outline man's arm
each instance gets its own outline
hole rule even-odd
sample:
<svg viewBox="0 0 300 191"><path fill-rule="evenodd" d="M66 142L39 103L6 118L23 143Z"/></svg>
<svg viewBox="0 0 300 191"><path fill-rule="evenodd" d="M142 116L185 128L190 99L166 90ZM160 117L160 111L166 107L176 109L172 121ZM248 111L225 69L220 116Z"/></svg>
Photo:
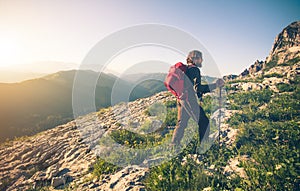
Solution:
<svg viewBox="0 0 300 191"><path fill-rule="evenodd" d="M192 77L191 81L193 82L195 92L197 93L198 98L201 98L203 93L204 94L207 93L216 88L216 84L202 85L201 82L201 76L199 68L195 67L192 67L190 71L190 76Z"/></svg>

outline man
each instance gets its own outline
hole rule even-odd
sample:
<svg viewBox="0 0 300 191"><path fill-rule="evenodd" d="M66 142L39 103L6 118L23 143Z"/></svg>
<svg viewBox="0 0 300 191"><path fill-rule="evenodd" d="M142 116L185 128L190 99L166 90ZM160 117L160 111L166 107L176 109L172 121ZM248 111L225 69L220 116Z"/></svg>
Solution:
<svg viewBox="0 0 300 191"><path fill-rule="evenodd" d="M174 131L171 145L179 145L182 138L183 138L184 130L187 126L188 121L191 117L198 122L199 134L200 141L203 142L203 140L208 140L209 130L210 132L209 125L209 119L205 114L203 108L199 104L197 98L201 99L203 94L209 92L214 89L224 86L224 81L219 78L215 84L207 85L201 85L201 77L199 68L201 68L203 59L201 52L197 50L193 50L188 54L187 59L188 68L187 68L184 85L184 89L185 99L179 100L177 102L178 114L178 118L177 125Z"/></svg>

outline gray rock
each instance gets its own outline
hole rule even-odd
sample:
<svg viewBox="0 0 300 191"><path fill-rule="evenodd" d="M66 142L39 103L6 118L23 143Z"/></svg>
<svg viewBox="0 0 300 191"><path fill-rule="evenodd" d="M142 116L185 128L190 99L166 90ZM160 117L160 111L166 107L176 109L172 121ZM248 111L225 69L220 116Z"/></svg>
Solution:
<svg viewBox="0 0 300 191"><path fill-rule="evenodd" d="M52 187L56 188L60 186L65 184L65 179L62 177L53 177L51 182L51 186L54 186Z"/></svg>

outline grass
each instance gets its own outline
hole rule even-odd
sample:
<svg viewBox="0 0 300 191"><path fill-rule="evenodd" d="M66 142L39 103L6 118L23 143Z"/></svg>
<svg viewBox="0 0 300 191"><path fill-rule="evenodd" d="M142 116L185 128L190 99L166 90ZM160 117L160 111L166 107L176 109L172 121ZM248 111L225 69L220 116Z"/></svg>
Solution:
<svg viewBox="0 0 300 191"><path fill-rule="evenodd" d="M98 158L93 168L93 173L91 173L95 176L100 177L103 175L110 174L115 172L120 169L119 167L113 164L109 163L106 161L102 159Z"/></svg>
<svg viewBox="0 0 300 191"><path fill-rule="evenodd" d="M299 158L299 143L300 131L299 126L300 122L299 111L299 84L297 80L289 86L294 91L288 91L293 94L280 94L267 90L235 93L228 96L232 103L234 103L229 108L241 110L227 121L234 128L239 129L239 133L234 146L231 149L224 147L219 148L214 145L208 152L203 155L202 160L198 163L189 160L186 166L178 163L180 156L173 160L151 169L150 173L145 182L148 190L171 190L175 188L178 190L201 190L204 188L210 188L213 190L299 190L300 161ZM231 176L225 176L221 169L224 167L229 159L247 154L251 159L242 161L239 166L245 170L248 178L242 178L237 175ZM194 152L197 143L192 143L182 154L181 159ZM205 173L213 164L215 168L212 173ZM287 89L288 88L280 90L283 92ZM259 108L266 105L264 109Z"/></svg>

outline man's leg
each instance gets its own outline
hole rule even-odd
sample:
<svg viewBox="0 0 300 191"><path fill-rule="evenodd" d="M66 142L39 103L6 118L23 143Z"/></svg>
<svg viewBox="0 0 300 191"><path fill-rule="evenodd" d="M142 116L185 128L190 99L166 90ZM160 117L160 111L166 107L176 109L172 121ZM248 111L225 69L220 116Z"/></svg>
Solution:
<svg viewBox="0 0 300 191"><path fill-rule="evenodd" d="M172 144L179 145L182 138L184 134L184 129L186 128L189 118L189 116L186 111L182 105L183 104L185 104L185 101L181 101L183 100L177 102L178 113L177 120L177 124L173 133L172 142Z"/></svg>
<svg viewBox="0 0 300 191"><path fill-rule="evenodd" d="M200 113L198 125L199 127L199 137L201 142L204 141L208 141L208 138L210 130L209 120L207 116L206 116L204 111L202 107L200 106L199 105L200 109Z"/></svg>

